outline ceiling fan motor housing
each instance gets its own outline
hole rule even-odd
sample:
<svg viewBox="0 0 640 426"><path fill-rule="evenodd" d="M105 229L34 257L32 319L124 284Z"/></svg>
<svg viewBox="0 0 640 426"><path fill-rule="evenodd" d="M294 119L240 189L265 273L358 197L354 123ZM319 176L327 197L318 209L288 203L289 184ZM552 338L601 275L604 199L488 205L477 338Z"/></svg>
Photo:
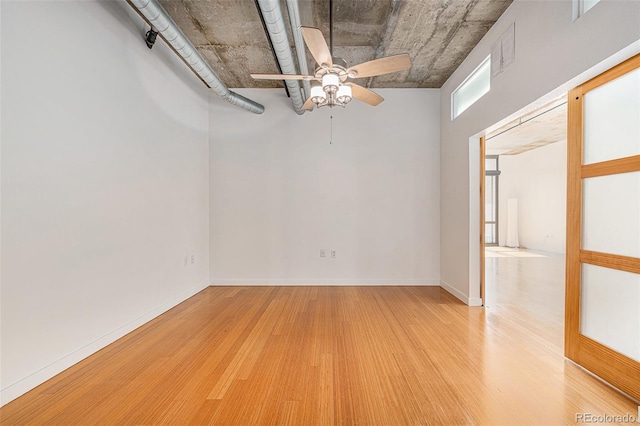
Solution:
<svg viewBox="0 0 640 426"><path fill-rule="evenodd" d="M325 75L332 74L336 75L341 83L345 82L350 76L348 72L347 73L346 62L341 58L333 58L333 63L331 66L324 64L318 67L315 71L315 78L322 82Z"/></svg>
<svg viewBox="0 0 640 426"><path fill-rule="evenodd" d="M336 66L336 65L342 68L347 68L347 63L343 58L337 57L332 57L332 61L334 66Z"/></svg>

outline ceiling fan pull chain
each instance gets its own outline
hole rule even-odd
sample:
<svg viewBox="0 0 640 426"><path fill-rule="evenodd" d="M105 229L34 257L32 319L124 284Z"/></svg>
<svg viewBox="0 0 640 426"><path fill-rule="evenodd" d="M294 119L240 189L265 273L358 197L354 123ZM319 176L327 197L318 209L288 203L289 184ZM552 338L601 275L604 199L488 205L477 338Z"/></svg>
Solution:
<svg viewBox="0 0 640 426"><path fill-rule="evenodd" d="M332 144L333 130L333 115L331 111L330 120L330 144Z"/></svg>

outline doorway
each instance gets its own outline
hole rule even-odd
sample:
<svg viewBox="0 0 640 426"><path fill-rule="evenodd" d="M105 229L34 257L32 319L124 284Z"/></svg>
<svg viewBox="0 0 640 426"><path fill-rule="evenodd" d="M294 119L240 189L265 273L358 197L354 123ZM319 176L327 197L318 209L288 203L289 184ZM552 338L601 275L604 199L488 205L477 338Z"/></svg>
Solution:
<svg viewBox="0 0 640 426"><path fill-rule="evenodd" d="M640 396L640 307L640 210L640 130L637 119L640 115L640 54L569 91L566 104L568 121L567 153L566 228L566 285L564 316L564 355L637 400ZM481 198L481 215L485 214L485 154L492 154L489 136L481 138ZM481 272L485 279L485 227L481 225ZM480 283L483 300L488 300L483 282ZM511 124L515 128L521 126L522 118ZM552 234L543 232L538 235L548 239ZM503 162L500 167L503 181L505 168ZM527 209L522 208L518 216L519 220ZM527 293L522 300L532 295Z"/></svg>
<svg viewBox="0 0 640 426"><path fill-rule="evenodd" d="M546 325L547 329L554 330L553 340L561 345L563 332L566 198L566 142L567 120L566 97L563 95L487 134L484 143L484 226L483 275L485 286L483 294L485 306L491 309L508 309L519 304L519 315Z"/></svg>

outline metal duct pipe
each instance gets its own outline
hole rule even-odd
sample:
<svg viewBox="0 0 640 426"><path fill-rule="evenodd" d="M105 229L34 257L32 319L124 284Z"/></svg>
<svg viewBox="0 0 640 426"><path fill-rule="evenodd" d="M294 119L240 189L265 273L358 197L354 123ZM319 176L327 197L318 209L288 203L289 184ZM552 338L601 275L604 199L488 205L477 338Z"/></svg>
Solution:
<svg viewBox="0 0 640 426"><path fill-rule="evenodd" d="M288 38L280 5L278 0L257 0L276 54L277 59L284 74L297 74L297 72ZM297 114L303 114L302 106L304 101L300 92L300 87L297 81L287 80L285 82L288 88L290 96L295 110Z"/></svg>
<svg viewBox="0 0 640 426"><path fill-rule="evenodd" d="M174 22L157 0L127 0L147 21L150 25L158 31L163 38L183 59L192 69L213 91L224 99L232 104L257 114L262 114L264 111L264 106L229 90Z"/></svg>
<svg viewBox="0 0 640 426"><path fill-rule="evenodd" d="M301 30L300 14L299 11L298 0L286 0L286 4L293 35L297 60L301 75L309 75L306 56L305 45ZM310 83L307 79L302 81L306 99L310 96Z"/></svg>

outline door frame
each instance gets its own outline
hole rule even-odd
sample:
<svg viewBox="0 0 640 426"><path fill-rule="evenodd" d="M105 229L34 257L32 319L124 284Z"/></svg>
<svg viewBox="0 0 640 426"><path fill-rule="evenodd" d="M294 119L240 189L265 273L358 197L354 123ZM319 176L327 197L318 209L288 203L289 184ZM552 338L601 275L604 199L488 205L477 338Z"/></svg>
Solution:
<svg viewBox="0 0 640 426"><path fill-rule="evenodd" d="M485 136L481 136L480 139L480 192L480 238L480 296L483 306L486 306L485 295L485 219L485 180L486 140Z"/></svg>

